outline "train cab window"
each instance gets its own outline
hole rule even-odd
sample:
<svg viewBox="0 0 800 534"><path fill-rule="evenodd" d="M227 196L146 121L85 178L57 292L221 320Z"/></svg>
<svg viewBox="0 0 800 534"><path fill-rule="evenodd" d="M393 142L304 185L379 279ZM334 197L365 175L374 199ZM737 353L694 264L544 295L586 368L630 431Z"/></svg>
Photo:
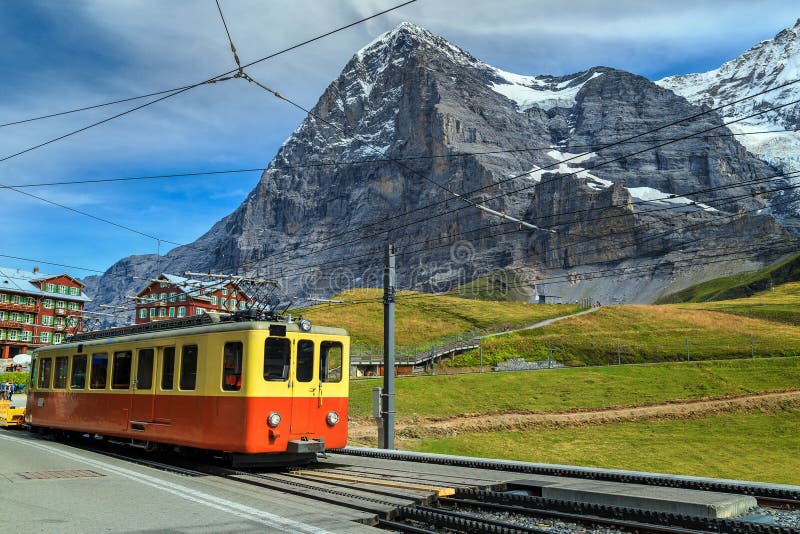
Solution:
<svg viewBox="0 0 800 534"><path fill-rule="evenodd" d="M130 387L132 356L132 351L120 351L114 353L112 368L112 389L129 389Z"/></svg>
<svg viewBox="0 0 800 534"><path fill-rule="evenodd" d="M108 369L108 355L104 353L100 354L92 354L90 377L90 389L105 389L107 381Z"/></svg>
<svg viewBox="0 0 800 534"><path fill-rule="evenodd" d="M268 337L265 342L263 376L266 381L286 381L289 375L290 359L290 342L288 338L274 337Z"/></svg>
<svg viewBox="0 0 800 534"><path fill-rule="evenodd" d="M197 363L198 349L197 345L187 345L182 347L181 365L180 372L180 390L194 390L196 386Z"/></svg>
<svg viewBox="0 0 800 534"><path fill-rule="evenodd" d="M141 390L148 390L152 388L153 379L154 357L154 349L151 348L147 349L142 349L138 351L138 358L136 384L136 389Z"/></svg>
<svg viewBox="0 0 800 534"><path fill-rule="evenodd" d="M70 389L84 389L86 381L87 356L83 355L75 355L73 358L70 385Z"/></svg>
<svg viewBox="0 0 800 534"><path fill-rule="evenodd" d="M40 360L39 369L38 383L37 384L39 389L45 389L49 388L50 384L51 371L52 367L52 358L44 358Z"/></svg>
<svg viewBox="0 0 800 534"><path fill-rule="evenodd" d="M241 389L242 377L243 343L239 342L229 342L224 345L223 358L222 389L226 391L237 391Z"/></svg>
<svg viewBox="0 0 800 534"><path fill-rule="evenodd" d="M314 367L314 345L313 341L307 340L300 340L297 345L297 363L296 378L298 382L309 382L312 380Z"/></svg>
<svg viewBox="0 0 800 534"><path fill-rule="evenodd" d="M172 390L174 386L175 349L175 347L165 347L163 353L161 389L164 390Z"/></svg>
<svg viewBox="0 0 800 534"><path fill-rule="evenodd" d="M63 356L55 358L55 364L53 388L56 389L66 389L68 372L69 356Z"/></svg>
<svg viewBox="0 0 800 534"><path fill-rule="evenodd" d="M341 342L323 341L320 345L320 381L334 383L340 382L342 378L343 348Z"/></svg>

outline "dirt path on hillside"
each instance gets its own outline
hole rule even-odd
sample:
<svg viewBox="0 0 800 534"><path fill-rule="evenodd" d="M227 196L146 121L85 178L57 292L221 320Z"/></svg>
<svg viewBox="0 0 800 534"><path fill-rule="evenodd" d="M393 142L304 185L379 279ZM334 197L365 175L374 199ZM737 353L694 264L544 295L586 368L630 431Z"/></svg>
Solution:
<svg viewBox="0 0 800 534"><path fill-rule="evenodd" d="M491 432L505 430L528 430L536 428L560 428L648 420L677 419L739 411L760 411L774 409L800 402L800 390L777 391L719 398L688 400L638 406L580 410L565 412L510 412L483 414L469 414L440 420L420 418L412 422L399 422L394 426L397 437L414 438L448 436L471 432ZM376 439L376 427L372 421L360 420L350 420L349 435L351 443L362 443Z"/></svg>

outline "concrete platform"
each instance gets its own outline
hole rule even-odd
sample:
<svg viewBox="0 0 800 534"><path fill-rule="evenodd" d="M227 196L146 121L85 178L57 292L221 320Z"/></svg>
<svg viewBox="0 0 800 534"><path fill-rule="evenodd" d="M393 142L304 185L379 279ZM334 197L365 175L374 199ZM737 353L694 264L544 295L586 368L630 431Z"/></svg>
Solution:
<svg viewBox="0 0 800 534"><path fill-rule="evenodd" d="M508 481L510 485L533 489L544 498L593 504L617 506L636 509L689 515L707 518L730 518L739 516L757 505L756 499L749 496L695 490L602 481L575 479L566 479L556 482L549 479L530 479Z"/></svg>
<svg viewBox="0 0 800 534"><path fill-rule="evenodd" d="M3 504L10 528L14 533L125 532L215 533L220 532L313 533L342 533L355 534L383 532L359 522L370 518L371 514L276 491L257 488L210 476L184 476L130 463L56 442L45 441L22 430L0 430L0 479L3 483Z"/></svg>

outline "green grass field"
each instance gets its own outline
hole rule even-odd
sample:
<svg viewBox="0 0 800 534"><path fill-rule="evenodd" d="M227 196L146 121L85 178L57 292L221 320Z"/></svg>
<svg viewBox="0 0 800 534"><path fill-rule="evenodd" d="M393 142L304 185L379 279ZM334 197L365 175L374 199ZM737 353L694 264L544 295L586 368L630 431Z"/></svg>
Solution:
<svg viewBox="0 0 800 534"><path fill-rule="evenodd" d="M399 446L408 450L548 463L589 466L790 484L800 484L800 405L791 405L765 412L733 413L690 419L614 424L565 429L546 429L533 432L504 432L460 435L448 438L403 441Z"/></svg>
<svg viewBox="0 0 800 534"><path fill-rule="evenodd" d="M761 292L749 297L730 300L696 303L677 304L673 306L683 309L719 311L765 320L785 323L795 326L800 326L800 282L781 284L772 289Z"/></svg>
<svg viewBox="0 0 800 534"><path fill-rule="evenodd" d="M418 418L444 418L473 413L556 411L615 406L628 406L679 400L735 395L800 387L800 358L785 358L683 363L585 368L571 368L536 371L397 378L395 401L398 421L413 421ZM372 388L382 385L380 380L358 380L351 382L350 403L350 417L364 419L371 418Z"/></svg>
<svg viewBox="0 0 800 534"><path fill-rule="evenodd" d="M396 309L396 323L395 336L397 345L424 345L450 335L480 330L487 331L500 331L505 323L511 326L525 326L542 320L578 312L578 307L574 305L538 305L516 302L499 302L479 301L450 296L435 295L401 290L398 294ZM320 305L301 310L302 314L316 324L342 327L348 330L354 343L382 344L383 340L383 306L380 300L383 291L375 289L360 289L346 292L334 298L349 301L359 301L367 299L379 299L374 302L365 302L349 305Z"/></svg>
<svg viewBox="0 0 800 534"><path fill-rule="evenodd" d="M566 319L540 329L523 331L486 339L483 344L483 361L492 363L519 356L531 361L546 359L549 345L554 348L554 357L570 366L612 364L619 360L623 363L660 362L686 360L688 339L688 359L701 360L749 357L753 351L758 357L800 355L800 329L787 322L776 322L723 312L674 306L652 306L628 305L605 307L594 313ZM475 366L479 354L474 351L456 359L454 366Z"/></svg>

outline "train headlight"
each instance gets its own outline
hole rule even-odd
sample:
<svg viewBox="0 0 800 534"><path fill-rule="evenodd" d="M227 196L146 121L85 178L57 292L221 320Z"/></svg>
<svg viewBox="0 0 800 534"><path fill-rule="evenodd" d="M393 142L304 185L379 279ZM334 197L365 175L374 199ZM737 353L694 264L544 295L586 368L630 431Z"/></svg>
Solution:
<svg viewBox="0 0 800 534"><path fill-rule="evenodd" d="M267 419L267 423L271 428L275 428L279 425L281 421L281 417L279 413L277 412L271 412Z"/></svg>
<svg viewBox="0 0 800 534"><path fill-rule="evenodd" d="M298 320L298 325L301 330L305 332L311 331L312 325L311 321L305 318Z"/></svg>
<svg viewBox="0 0 800 534"><path fill-rule="evenodd" d="M340 418L337 412L333 411L327 414L326 421L329 426L333 426L337 424L340 420Z"/></svg>

